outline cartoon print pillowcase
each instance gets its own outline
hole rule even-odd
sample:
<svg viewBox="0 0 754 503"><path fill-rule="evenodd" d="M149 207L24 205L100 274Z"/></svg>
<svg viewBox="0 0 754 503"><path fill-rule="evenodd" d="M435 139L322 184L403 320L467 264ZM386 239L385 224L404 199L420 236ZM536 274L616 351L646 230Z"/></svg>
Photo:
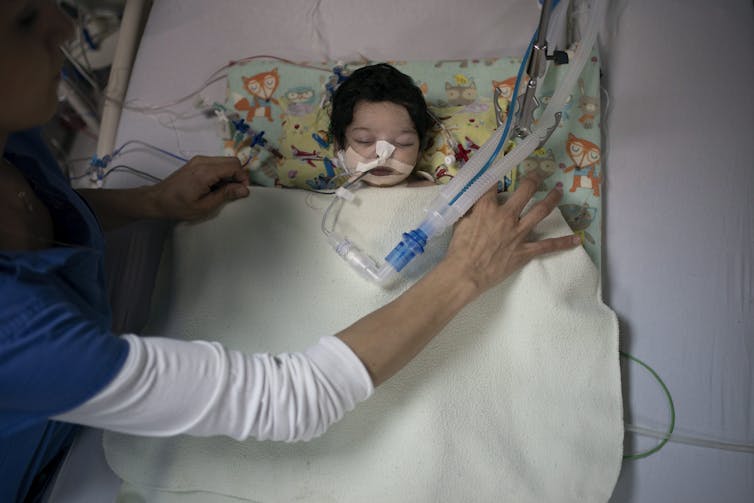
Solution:
<svg viewBox="0 0 754 503"><path fill-rule="evenodd" d="M331 190L343 183L329 136L329 93L343 76L366 62L341 65L331 61L303 66L275 60L255 60L233 67L229 73L225 111L233 120L223 139L223 154L238 156L249 169L252 183L265 186L280 186L319 190ZM416 169L439 183L446 183L455 176L459 165L469 158L507 118L520 58L478 60L410 61L388 61L401 71L411 76L422 91L430 109L450 133L455 149L451 149L447 135L436 125ZM531 170L537 170L545 175L540 194L562 181L566 190L560 208L572 229L581 235L587 251L598 266L600 262L601 230L601 184L604 177L601 162L599 74L599 61L595 51L564 109L561 122L543 147L534 152L499 185L502 189L515 188L517 179ZM547 103L566 68L553 66L540 86L543 105Z"/></svg>

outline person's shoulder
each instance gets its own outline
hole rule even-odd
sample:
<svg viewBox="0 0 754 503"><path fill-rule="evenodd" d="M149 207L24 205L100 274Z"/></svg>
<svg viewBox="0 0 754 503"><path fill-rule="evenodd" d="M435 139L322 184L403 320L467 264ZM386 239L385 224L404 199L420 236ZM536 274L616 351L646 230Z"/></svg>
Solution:
<svg viewBox="0 0 754 503"><path fill-rule="evenodd" d="M46 149L40 128L34 128L15 132L8 135L7 141L5 147L6 151L16 155L21 155L29 157L33 157L39 153L40 149Z"/></svg>
<svg viewBox="0 0 754 503"><path fill-rule="evenodd" d="M40 127L11 133L8 137L3 155L14 161L14 165L26 175L40 180L39 176L33 176L40 171L45 174L41 178L49 182L53 181L57 184L67 184L66 179L58 163L44 139Z"/></svg>

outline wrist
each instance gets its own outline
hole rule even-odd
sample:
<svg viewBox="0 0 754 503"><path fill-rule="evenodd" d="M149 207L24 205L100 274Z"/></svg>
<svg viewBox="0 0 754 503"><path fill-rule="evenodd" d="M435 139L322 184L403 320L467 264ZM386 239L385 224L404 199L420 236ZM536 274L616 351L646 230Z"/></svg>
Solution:
<svg viewBox="0 0 754 503"><path fill-rule="evenodd" d="M165 219L166 216L161 204L161 200L159 194L159 189L157 185L150 186L144 186L133 189L136 193L139 203L139 207L143 213L140 217L147 219Z"/></svg>
<svg viewBox="0 0 754 503"><path fill-rule="evenodd" d="M456 313L480 295L483 291L479 284L474 280L473 276L468 274L465 269L455 262L444 258L436 267L425 276L425 280L431 283L431 289L436 292L442 292L445 308L450 312Z"/></svg>

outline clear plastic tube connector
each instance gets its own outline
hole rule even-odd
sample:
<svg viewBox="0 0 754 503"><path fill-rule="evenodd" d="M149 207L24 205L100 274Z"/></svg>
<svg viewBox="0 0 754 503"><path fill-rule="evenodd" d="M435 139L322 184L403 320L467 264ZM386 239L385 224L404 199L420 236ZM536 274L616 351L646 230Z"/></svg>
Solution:
<svg viewBox="0 0 754 503"><path fill-rule="evenodd" d="M363 277L368 280L376 282L384 285L387 281L396 271L389 263L382 266L378 266L375 260L365 253L349 240L335 233L328 234L328 241L338 255L342 258L356 271Z"/></svg>

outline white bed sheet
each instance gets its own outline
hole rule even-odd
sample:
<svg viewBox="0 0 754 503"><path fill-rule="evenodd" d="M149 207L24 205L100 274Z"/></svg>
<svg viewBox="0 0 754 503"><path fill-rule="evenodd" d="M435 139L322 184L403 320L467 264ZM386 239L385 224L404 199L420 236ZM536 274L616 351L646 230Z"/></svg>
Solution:
<svg viewBox="0 0 754 503"><path fill-rule="evenodd" d="M664 378L676 402L677 428L683 433L754 443L754 302L752 289L754 253L753 158L754 68L750 51L754 46L754 8L749 0L701 1L612 0L601 41L609 106L606 119L605 168L604 298L621 319L621 347L650 363ZM536 0L471 0L461 5L451 0L408 2L398 0L362 1L277 2L273 20L255 25L249 9L271 15L272 3L225 0L210 3L197 0L158 0L154 4L137 57L127 97L150 103L168 102L193 90L224 61L262 52L299 59L352 56L359 51L369 57L440 58L496 55L496 48L521 53L537 21ZM625 462L612 501L750 502L754 493L754 456L670 443L659 453L643 460ZM180 130L167 129L156 119L125 110L116 143L139 138L186 155L216 152L215 134L199 122L183 121ZM628 366L623 376L627 421L662 429L667 421L667 406L657 387L638 367ZM137 148L121 160L161 176L176 168L175 162ZM339 46L322 44L324 32L309 29L285 43L275 34L310 24L312 15ZM110 187L139 186L141 180L114 173L107 181ZM102 453L79 448L66 464L75 468L85 457ZM628 435L627 450L647 448L652 441ZM209 102L223 96L221 83L202 93ZM377 22L378 14L394 13L395 23ZM82 501L71 493L56 495L56 501ZM61 484L76 476L68 469Z"/></svg>

